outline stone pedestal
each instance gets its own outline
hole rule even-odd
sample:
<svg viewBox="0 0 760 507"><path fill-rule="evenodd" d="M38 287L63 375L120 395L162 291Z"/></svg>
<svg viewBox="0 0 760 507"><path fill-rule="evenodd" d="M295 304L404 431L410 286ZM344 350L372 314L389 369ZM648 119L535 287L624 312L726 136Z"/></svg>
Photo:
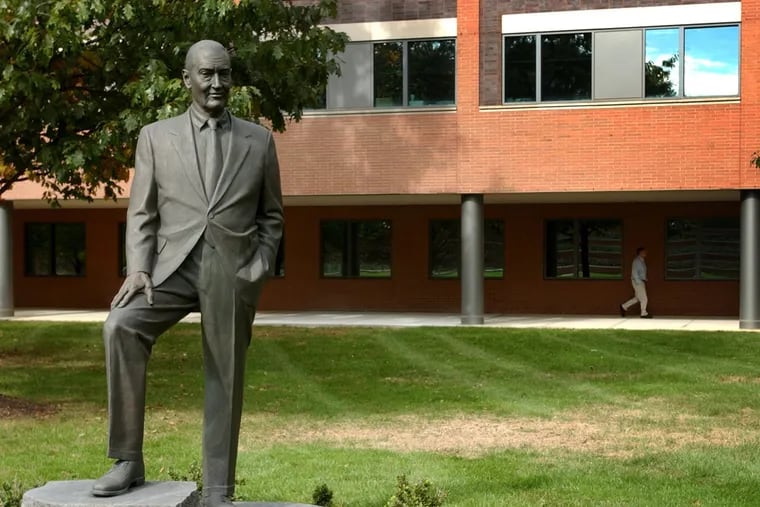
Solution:
<svg viewBox="0 0 760 507"><path fill-rule="evenodd" d="M22 507L200 507L200 496L196 489L196 484L192 482L165 481L159 482L147 482L142 486L131 489L125 494L112 497L95 497L89 493L95 480L78 480L76 481L51 481L41 487L27 491L23 496ZM315 507L306 504L282 502L235 502L236 507Z"/></svg>

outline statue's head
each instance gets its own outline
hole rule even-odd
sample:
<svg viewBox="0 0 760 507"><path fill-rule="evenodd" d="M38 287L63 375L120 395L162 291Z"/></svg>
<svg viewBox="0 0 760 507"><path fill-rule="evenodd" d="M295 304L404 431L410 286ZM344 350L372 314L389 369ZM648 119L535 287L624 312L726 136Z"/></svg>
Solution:
<svg viewBox="0 0 760 507"><path fill-rule="evenodd" d="M231 85L231 67L229 53L220 43L210 40L202 40L192 45L186 54L185 65L182 75L185 86L190 90L194 104L202 111L211 116L217 116L222 113L226 105Z"/></svg>

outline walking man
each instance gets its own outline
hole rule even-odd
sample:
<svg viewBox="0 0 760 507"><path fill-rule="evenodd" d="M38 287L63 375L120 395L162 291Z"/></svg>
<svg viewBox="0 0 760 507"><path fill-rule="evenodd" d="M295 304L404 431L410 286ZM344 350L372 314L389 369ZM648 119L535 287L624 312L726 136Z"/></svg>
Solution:
<svg viewBox="0 0 760 507"><path fill-rule="evenodd" d="M625 317L627 310L632 306L638 303L640 304L640 311L641 318L652 318L652 315L647 312L648 297L646 288L647 278L647 268L646 264L647 250L643 247L639 247L636 252L637 255L632 264L631 275L631 279L634 292L634 296L619 307L621 316Z"/></svg>
<svg viewBox="0 0 760 507"><path fill-rule="evenodd" d="M257 303L262 286L273 266L284 226L278 161L271 133L262 127L235 117L225 108L231 85L230 55L221 44L204 39L188 49L182 78L192 97L192 105L184 114L145 126L140 133L136 151L135 169L128 210L126 239L127 277L114 299L104 329L109 409L109 457L117 460L112 469L93 484L93 496L115 496L144 483L143 445L146 366L157 337L190 312L201 311L205 383L203 433L203 501L205 507L229 506L234 491L236 458L242 408L244 367Z"/></svg>

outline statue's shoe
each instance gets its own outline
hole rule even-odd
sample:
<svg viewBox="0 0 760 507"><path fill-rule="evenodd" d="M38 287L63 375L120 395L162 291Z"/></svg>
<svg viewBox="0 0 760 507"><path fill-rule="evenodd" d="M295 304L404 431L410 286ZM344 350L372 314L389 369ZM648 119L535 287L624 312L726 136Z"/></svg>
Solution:
<svg viewBox="0 0 760 507"><path fill-rule="evenodd" d="M119 495L125 493L132 487L143 485L145 481L144 476L144 464L142 460L136 461L118 460L107 473L94 482L91 492L93 496L106 497Z"/></svg>

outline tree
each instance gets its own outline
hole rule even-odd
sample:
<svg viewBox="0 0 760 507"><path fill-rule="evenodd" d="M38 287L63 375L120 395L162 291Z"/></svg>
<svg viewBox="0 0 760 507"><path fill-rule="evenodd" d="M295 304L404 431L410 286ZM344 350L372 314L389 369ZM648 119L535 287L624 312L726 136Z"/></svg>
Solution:
<svg viewBox="0 0 760 507"><path fill-rule="evenodd" d="M0 197L18 181L34 180L46 188L44 197L56 203L56 196L91 199L99 189L112 199L118 195L120 182L127 178L139 129L146 123L178 114L189 105L190 98L180 79L186 51L195 40L215 39L227 46L232 58L234 84L228 107L237 115L259 122L266 122L275 130L284 132L288 121L299 121L304 108L320 103L329 74L339 72L338 62L331 56L343 50L348 36L319 25L325 18L335 16L337 0L317 0L295 4L288 0L140 0L0 0Z"/></svg>
<svg viewBox="0 0 760 507"><path fill-rule="evenodd" d="M671 75L673 72L677 72L678 54L675 54L670 57L661 61L661 65L657 65L655 62L650 60L645 63L645 97L673 97L677 95L677 90L675 89L673 79Z"/></svg>

